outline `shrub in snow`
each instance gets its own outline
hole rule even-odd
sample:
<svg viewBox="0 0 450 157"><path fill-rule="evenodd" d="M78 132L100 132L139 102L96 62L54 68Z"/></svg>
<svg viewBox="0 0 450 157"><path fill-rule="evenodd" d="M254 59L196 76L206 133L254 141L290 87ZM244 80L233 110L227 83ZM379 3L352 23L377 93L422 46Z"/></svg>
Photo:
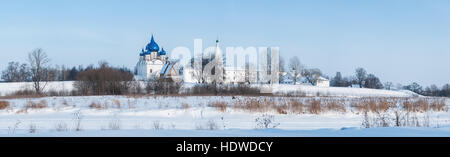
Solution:
<svg viewBox="0 0 450 157"><path fill-rule="evenodd" d="M0 110L3 110L10 106L9 102L7 101L0 101Z"/></svg>
<svg viewBox="0 0 450 157"><path fill-rule="evenodd" d="M108 125L108 128L111 130L120 130L121 126L120 128L120 120L116 119L115 119L111 121L110 121Z"/></svg>
<svg viewBox="0 0 450 157"><path fill-rule="evenodd" d="M36 129L37 131L36 126L35 124L34 124L30 124L29 129L29 133L36 133Z"/></svg>
<svg viewBox="0 0 450 157"><path fill-rule="evenodd" d="M46 100L40 100L42 101L35 103L37 102L28 101L26 104L25 108L27 109L31 108L32 109L40 109L48 107Z"/></svg>
<svg viewBox="0 0 450 157"><path fill-rule="evenodd" d="M207 129L210 130L217 130L218 128L218 126L214 120L209 120L207 123Z"/></svg>
<svg viewBox="0 0 450 157"><path fill-rule="evenodd" d="M227 102L223 101L216 101L212 103L211 102L210 107L213 107L222 112L225 112L227 108L228 104Z"/></svg>
<svg viewBox="0 0 450 157"><path fill-rule="evenodd" d="M158 121L154 121L153 124L153 129L156 130L163 130L163 125Z"/></svg>
<svg viewBox="0 0 450 157"><path fill-rule="evenodd" d="M187 103L182 103L180 108L183 109L188 109L192 107Z"/></svg>
<svg viewBox="0 0 450 157"><path fill-rule="evenodd" d="M322 111L321 103L322 104L321 100L313 100L309 101L309 109L308 107L309 113L314 114L320 114Z"/></svg>
<svg viewBox="0 0 450 157"><path fill-rule="evenodd" d="M77 110L77 111L73 113L75 124L75 129L76 131L80 131L82 130L81 127L81 121L83 117L82 112L81 114L81 110Z"/></svg>
<svg viewBox="0 0 450 157"><path fill-rule="evenodd" d="M255 120L256 124L256 129L262 129L271 128L275 128L280 125L280 123L276 123L274 122L275 118L274 115L263 114L261 117L257 117Z"/></svg>
<svg viewBox="0 0 450 157"><path fill-rule="evenodd" d="M116 114L114 114L112 119L109 123L108 126L109 130L120 130L121 126L120 122L121 123L119 118L118 118Z"/></svg>
<svg viewBox="0 0 450 157"><path fill-rule="evenodd" d="M219 127L218 127L217 123L213 120L209 120L205 125L197 124L196 127L197 130L218 130Z"/></svg>
<svg viewBox="0 0 450 157"><path fill-rule="evenodd" d="M364 112L362 123L362 127L366 128L381 127L431 127L430 114L429 112L419 113L421 112L411 112L403 110L397 108L388 111L378 112L372 113L374 112ZM437 119L436 123L436 127L439 127L439 122Z"/></svg>
<svg viewBox="0 0 450 157"><path fill-rule="evenodd" d="M61 122L55 125L55 130L58 132L63 132L68 131L68 127L66 123L65 122Z"/></svg>
<svg viewBox="0 0 450 157"><path fill-rule="evenodd" d="M14 125L13 127L8 127L8 134L15 134L16 129L18 128L21 123L21 122L19 119Z"/></svg>

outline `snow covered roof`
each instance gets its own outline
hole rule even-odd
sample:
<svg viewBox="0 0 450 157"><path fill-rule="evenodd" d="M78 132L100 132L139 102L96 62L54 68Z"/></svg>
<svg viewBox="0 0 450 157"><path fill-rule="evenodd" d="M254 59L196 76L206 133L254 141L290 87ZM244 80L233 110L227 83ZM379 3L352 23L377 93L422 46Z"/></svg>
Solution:
<svg viewBox="0 0 450 157"><path fill-rule="evenodd" d="M160 75L164 76L162 77L165 78L169 75L170 70L173 68L174 63L168 62L166 62L163 66L160 72Z"/></svg>
<svg viewBox="0 0 450 157"><path fill-rule="evenodd" d="M317 80L324 81L329 81L329 80L321 76L320 77L319 76Z"/></svg>

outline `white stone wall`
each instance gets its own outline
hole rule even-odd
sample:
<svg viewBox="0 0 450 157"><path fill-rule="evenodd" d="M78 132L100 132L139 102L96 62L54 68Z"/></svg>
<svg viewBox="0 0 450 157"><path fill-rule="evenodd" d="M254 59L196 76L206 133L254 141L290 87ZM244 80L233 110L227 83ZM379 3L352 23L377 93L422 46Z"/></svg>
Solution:
<svg viewBox="0 0 450 157"><path fill-rule="evenodd" d="M317 80L316 86L323 87L329 87L330 85L330 81L328 80Z"/></svg>

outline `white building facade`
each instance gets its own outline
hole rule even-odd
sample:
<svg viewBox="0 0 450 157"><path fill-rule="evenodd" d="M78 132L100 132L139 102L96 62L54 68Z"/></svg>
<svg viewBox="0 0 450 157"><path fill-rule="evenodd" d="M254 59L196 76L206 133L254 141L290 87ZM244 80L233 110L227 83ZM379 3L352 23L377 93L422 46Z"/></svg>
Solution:
<svg viewBox="0 0 450 157"><path fill-rule="evenodd" d="M330 87L330 82L329 80L325 78L320 76L320 77L317 78L316 82L316 86L321 87Z"/></svg>

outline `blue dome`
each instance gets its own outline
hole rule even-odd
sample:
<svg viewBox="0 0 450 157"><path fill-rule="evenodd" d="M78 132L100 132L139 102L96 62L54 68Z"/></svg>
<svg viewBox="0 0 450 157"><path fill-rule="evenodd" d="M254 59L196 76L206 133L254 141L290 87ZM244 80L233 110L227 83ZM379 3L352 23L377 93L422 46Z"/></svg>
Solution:
<svg viewBox="0 0 450 157"><path fill-rule="evenodd" d="M140 55L140 56L144 56L145 54L144 48L143 50L142 48Z"/></svg>
<svg viewBox="0 0 450 157"><path fill-rule="evenodd" d="M163 47L161 51L159 54L160 55L166 55L166 52Z"/></svg>
<svg viewBox="0 0 450 157"><path fill-rule="evenodd" d="M154 40L153 34L150 42L146 47L146 50L150 52L157 52L159 51L159 47L158 45Z"/></svg>

